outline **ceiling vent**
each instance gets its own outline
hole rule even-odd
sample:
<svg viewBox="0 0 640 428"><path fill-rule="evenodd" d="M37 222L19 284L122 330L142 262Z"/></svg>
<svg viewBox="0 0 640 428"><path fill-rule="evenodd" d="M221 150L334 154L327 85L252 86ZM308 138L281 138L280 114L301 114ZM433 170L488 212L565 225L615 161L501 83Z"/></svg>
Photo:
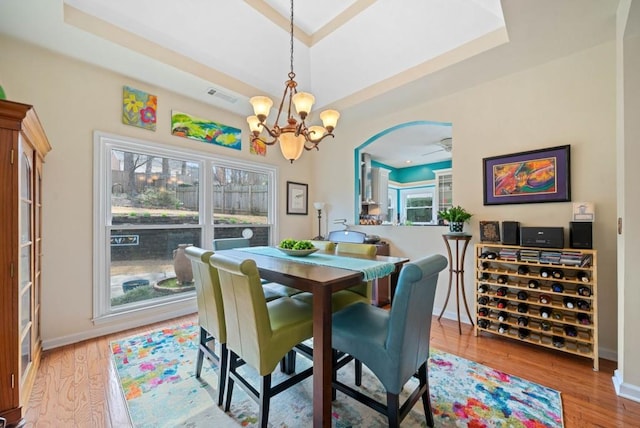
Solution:
<svg viewBox="0 0 640 428"><path fill-rule="evenodd" d="M233 104L233 103L237 103L238 99L230 95L226 94L215 88L211 87L210 86L207 90L207 94L211 96L219 98Z"/></svg>

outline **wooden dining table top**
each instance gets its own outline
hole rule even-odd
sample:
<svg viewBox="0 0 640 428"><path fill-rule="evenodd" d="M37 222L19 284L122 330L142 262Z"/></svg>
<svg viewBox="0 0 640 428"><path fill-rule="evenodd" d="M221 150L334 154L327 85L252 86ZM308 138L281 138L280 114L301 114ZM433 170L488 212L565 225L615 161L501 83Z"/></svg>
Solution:
<svg viewBox="0 0 640 428"><path fill-rule="evenodd" d="M252 259L256 262L261 278L313 293L313 341L314 345L313 360L313 424L314 428L323 427L331 427L331 402L332 360L331 331L332 322L331 299L331 293L360 284L364 274L360 271L308 263L290 258L284 258L246 252L241 249L216 251L235 258L246 259ZM396 278L403 264L410 260L404 257L380 256L370 256L354 254L348 254L349 257L393 263L397 268L391 276Z"/></svg>

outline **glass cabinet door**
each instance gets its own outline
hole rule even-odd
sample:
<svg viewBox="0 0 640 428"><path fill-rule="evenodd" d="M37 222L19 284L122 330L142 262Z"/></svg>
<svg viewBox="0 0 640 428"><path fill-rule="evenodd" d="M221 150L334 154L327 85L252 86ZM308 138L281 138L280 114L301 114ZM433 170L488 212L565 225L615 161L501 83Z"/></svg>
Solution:
<svg viewBox="0 0 640 428"><path fill-rule="evenodd" d="M18 289L19 302L18 309L18 317L20 337L20 373L22 382L32 360L32 348L33 292L33 192L33 158L34 152L24 144L20 144L22 149L19 175L20 179L20 202L19 207L20 229L19 235L20 239L20 253Z"/></svg>

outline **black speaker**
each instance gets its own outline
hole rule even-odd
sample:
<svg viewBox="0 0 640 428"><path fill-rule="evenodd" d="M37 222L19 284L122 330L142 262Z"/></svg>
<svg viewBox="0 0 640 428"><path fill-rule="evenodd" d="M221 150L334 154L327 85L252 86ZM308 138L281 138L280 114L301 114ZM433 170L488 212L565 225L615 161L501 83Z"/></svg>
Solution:
<svg viewBox="0 0 640 428"><path fill-rule="evenodd" d="M593 249L592 238L592 222L570 222L570 247L578 249Z"/></svg>
<svg viewBox="0 0 640 428"><path fill-rule="evenodd" d="M506 245L520 245L520 231L519 222L513 221L502 221L502 243Z"/></svg>

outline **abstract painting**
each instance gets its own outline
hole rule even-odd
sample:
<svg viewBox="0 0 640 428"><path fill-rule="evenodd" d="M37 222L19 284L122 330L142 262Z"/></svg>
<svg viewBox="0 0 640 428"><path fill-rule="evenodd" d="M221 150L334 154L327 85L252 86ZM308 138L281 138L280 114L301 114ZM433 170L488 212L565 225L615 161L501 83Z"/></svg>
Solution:
<svg viewBox="0 0 640 428"><path fill-rule="evenodd" d="M484 205L489 205L523 203L560 202L570 201L570 146L567 145L486 158L483 159L484 183Z"/></svg>
<svg viewBox="0 0 640 428"><path fill-rule="evenodd" d="M179 136L221 146L237 150L241 150L241 131L240 129L225 125L205 119L199 118L182 112L172 111L171 124L171 131L172 135Z"/></svg>
<svg viewBox="0 0 640 428"><path fill-rule="evenodd" d="M157 96L149 94L143 91L126 86L123 86L123 111L122 120L124 124L139 127L150 130L155 131L156 127Z"/></svg>

